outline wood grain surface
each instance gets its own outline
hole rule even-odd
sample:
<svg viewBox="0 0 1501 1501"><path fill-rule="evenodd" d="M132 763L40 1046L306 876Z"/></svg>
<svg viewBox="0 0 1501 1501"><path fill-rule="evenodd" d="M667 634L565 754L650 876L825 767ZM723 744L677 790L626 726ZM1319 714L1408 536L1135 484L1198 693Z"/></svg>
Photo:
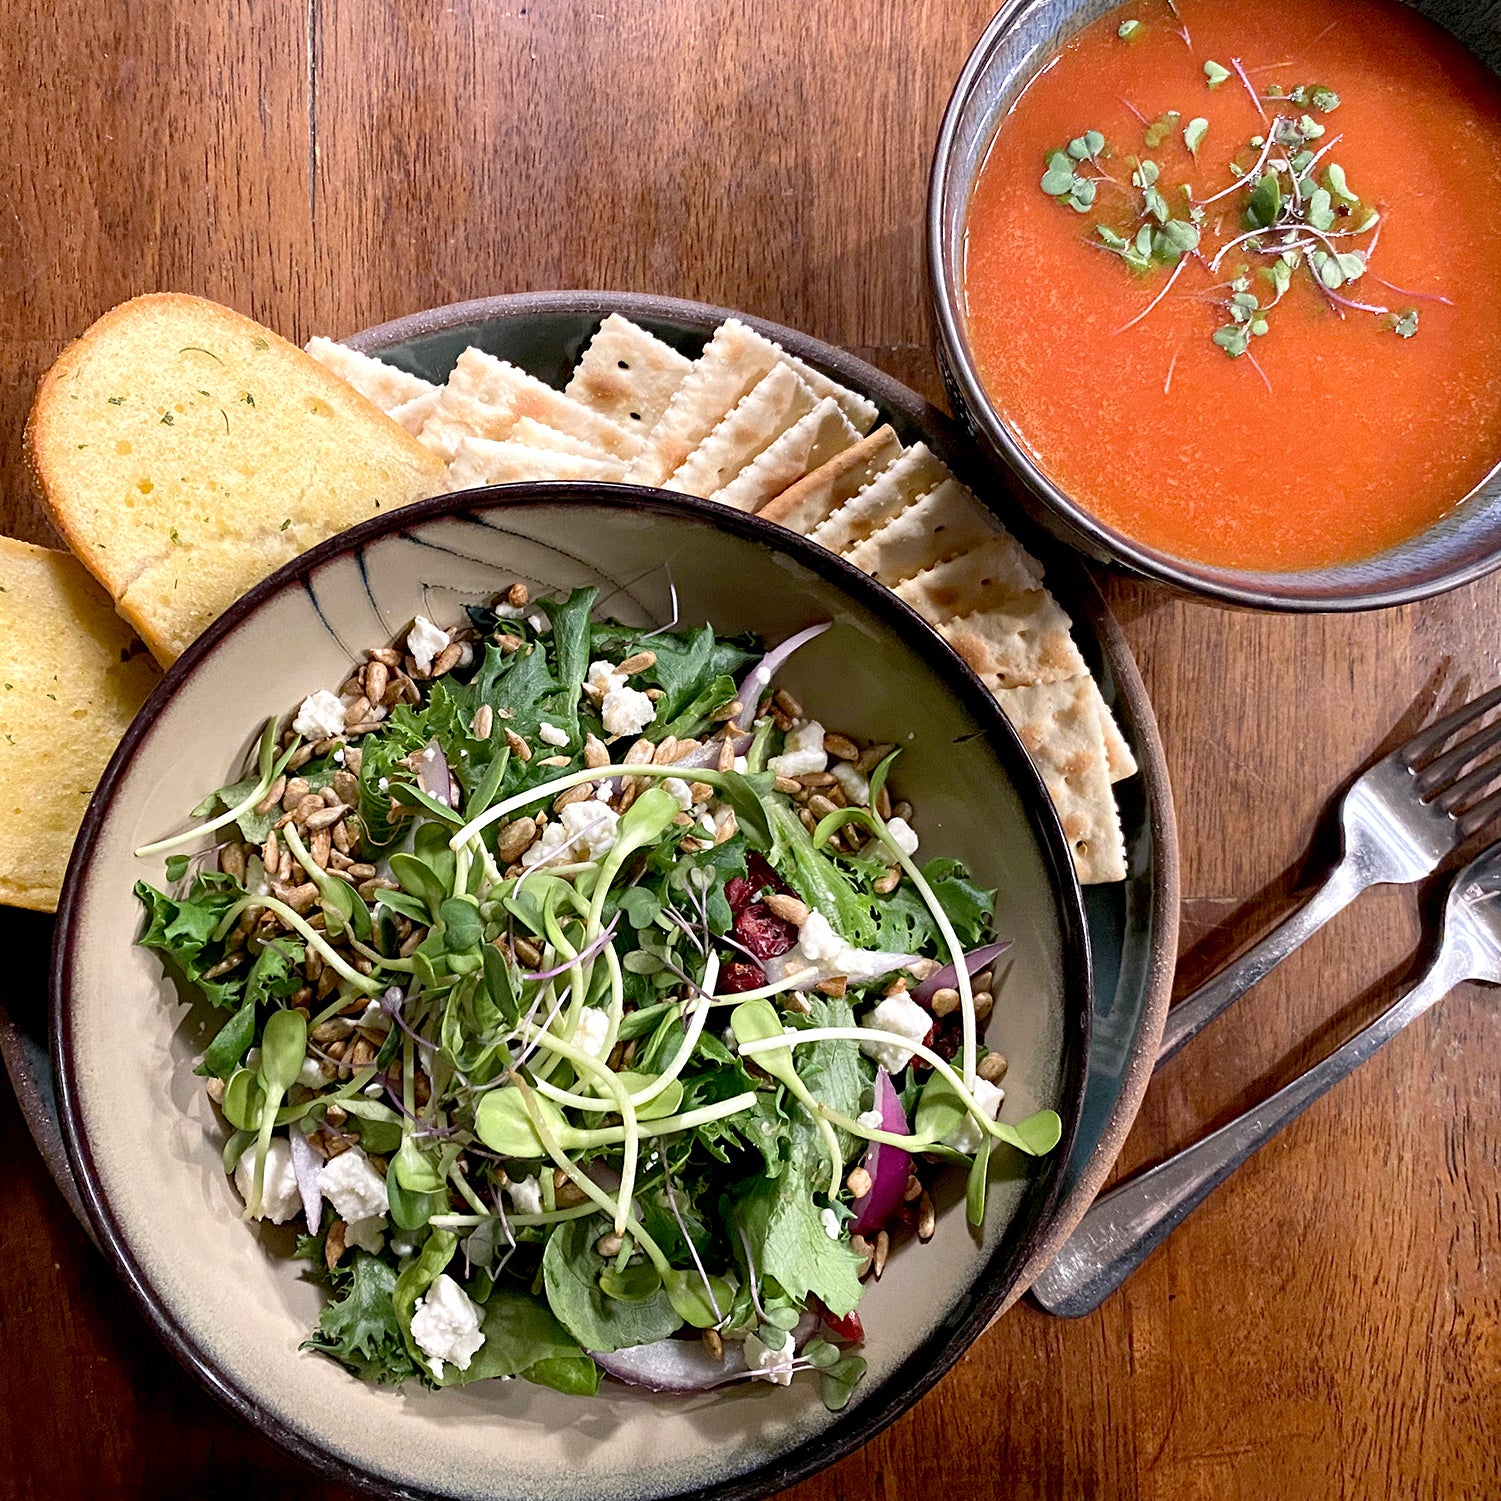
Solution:
<svg viewBox="0 0 1501 1501"><path fill-rule="evenodd" d="M921 246L930 147L950 84L990 12L990 1L594 0L218 0L2 0L0 16L0 529L48 541L21 462L21 432L34 383L64 342L115 301L152 288L189 290L229 302L293 336L340 334L435 303L523 289L600 285L734 304L846 346L935 394ZM1099 1314L1066 1324L1022 1305L997 1324L933 1393L865 1450L792 1492L800 1501L906 1496L937 1480L954 1496L1149 1501L1501 1497L1501 1011L1491 990L1460 989L1247 1166ZM1501 678L1501 581L1485 581L1427 604L1353 618L1263 618L1185 602L1119 577L1107 584L1157 706L1178 800L1185 898L1183 990L1262 929L1330 859L1330 799L1359 766L1441 704ZM341 1496L218 1408L166 1355L70 1216L27 1138L13 1097L0 1090L0 1494L28 1498ZM1155 1161L1276 1086L1389 999L1423 954L1419 900L1412 892L1379 891L1349 910L1156 1080L1120 1167Z"/></svg>

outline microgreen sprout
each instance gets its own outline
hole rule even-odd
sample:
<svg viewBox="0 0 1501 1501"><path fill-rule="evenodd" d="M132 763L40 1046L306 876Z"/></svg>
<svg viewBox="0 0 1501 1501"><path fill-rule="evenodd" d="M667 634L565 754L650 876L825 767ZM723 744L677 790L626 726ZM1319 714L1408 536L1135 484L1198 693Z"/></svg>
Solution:
<svg viewBox="0 0 1501 1501"><path fill-rule="evenodd" d="M1380 212L1359 197L1340 162L1328 158L1340 139L1309 111L1327 115L1340 106L1340 95L1324 84L1271 87L1264 98L1301 110L1269 118L1239 57L1229 69L1210 59L1202 65L1210 89L1238 77L1268 125L1247 143L1254 159L1229 161L1230 184L1200 200L1186 182L1168 191L1161 162L1152 157L1130 157L1130 186L1140 194L1135 221L1096 221L1091 246L1117 256L1136 275L1147 278L1165 266L1171 273L1141 310L1115 331L1123 334L1151 314L1173 290L1191 257L1217 275L1228 255L1238 251L1248 262L1230 282L1217 284L1215 298L1225 318L1210 338L1231 359L1249 356L1253 342L1270 333L1270 313L1288 295L1300 271L1338 318L1352 312L1374 315L1405 340L1418 332L1418 312L1352 296L1350 288L1368 275L1383 223ZM1093 192L1078 193L1079 170L1080 161L1099 165L1111 152L1099 132L1090 131L1050 157L1043 189L1081 214L1095 202ZM1220 226L1206 223L1209 207L1231 197L1240 201L1240 228L1203 256L1199 248L1206 231L1219 237ZM1181 113L1170 109L1143 127L1148 149L1162 148L1180 125ZM1181 127L1183 145L1197 162L1210 132L1207 119L1199 115ZM1446 296L1400 288L1373 274L1370 278L1401 298L1453 304ZM1176 353L1163 386L1170 391ZM1271 387L1264 370L1251 358L1260 378ZM1187 209L1174 211L1180 195Z"/></svg>
<svg viewBox="0 0 1501 1501"><path fill-rule="evenodd" d="M804 819L767 764L789 734L760 707L786 642L760 658L743 642L707 630L650 636L592 621L593 590L547 609L549 631L475 608L475 628L497 638L359 739L360 756L262 733L252 774L213 795L195 815L239 827L231 844L167 862L173 894L137 887L151 914L145 944L168 953L208 998L232 1012L205 1052L202 1069L231 1132L219 1156L245 1189L246 1215L289 1216L277 1133L294 1132L291 1163L308 1232L298 1245L332 1293L311 1343L370 1379L444 1384L507 1374L592 1392L608 1352L661 1342L689 1327L746 1343L750 1376L812 1371L830 1408L846 1403L864 1364L820 1338L797 1353L786 1336L821 1306L842 1320L861 1300L849 1168L871 1142L892 1142L967 1169L970 1218L983 1203L992 1143L1045 1152L1059 1140L1053 1112L999 1125L980 1104L986 1072L971 977L991 961L993 899L952 859L915 864L873 809L846 807L820 825ZM661 730L681 722L706 754L692 760L597 762L605 715L585 687L592 661L651 657ZM931 1046L867 1024L895 972L920 980L919 957L954 969L960 1001L946 1040ZM337 1238L319 1206L323 1174L384 1186L385 1245ZM482 1351L471 1367L424 1344L420 1314L446 1274L476 1308ZM912 1130L865 1125L880 1058L897 1046L911 1059ZM1062 149L1071 180L1109 181L1133 204L1142 188L1111 178L1102 134L1087 131ZM1144 213L1146 266L1186 262L1197 228ZM568 725L572 754L548 766L515 748L541 725ZM299 823L276 786L292 759L320 807ZM447 801L417 785L425 749L444 755L453 789ZM504 748L470 734L481 704L512 731ZM866 797L883 800L891 754L868 775ZM845 976L830 974L829 936L851 956ZM362 861L381 871L370 887L355 878Z"/></svg>
<svg viewBox="0 0 1501 1501"><path fill-rule="evenodd" d="M1066 147L1050 154L1041 183L1043 191L1067 204L1080 214L1087 213L1095 200L1098 182L1106 175L1098 157L1105 146L1105 138L1099 131L1090 130L1069 142ZM1087 162L1099 169L1100 177L1081 174L1080 166Z"/></svg>

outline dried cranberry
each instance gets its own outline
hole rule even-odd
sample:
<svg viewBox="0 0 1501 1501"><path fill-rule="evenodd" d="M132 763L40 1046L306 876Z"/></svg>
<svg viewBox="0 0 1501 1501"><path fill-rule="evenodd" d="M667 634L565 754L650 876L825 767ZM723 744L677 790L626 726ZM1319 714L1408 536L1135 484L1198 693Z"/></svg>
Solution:
<svg viewBox="0 0 1501 1501"><path fill-rule="evenodd" d="M962 1044L962 1018L960 1012L956 1011L937 1020L929 1035L927 1045L946 1061L951 1061L958 1053Z"/></svg>
<svg viewBox="0 0 1501 1501"><path fill-rule="evenodd" d="M724 965L720 972L717 989L725 993L739 993L760 988L766 983L766 977L759 965L739 960L731 960Z"/></svg>
<svg viewBox="0 0 1501 1501"><path fill-rule="evenodd" d="M790 895L795 894L759 852L753 852L748 856L746 877L733 877L726 885L725 896L733 914L737 916L748 906L768 890Z"/></svg>
<svg viewBox="0 0 1501 1501"><path fill-rule="evenodd" d="M726 884L726 898L734 915L733 933L738 942L760 961L787 953L797 942L797 928L774 913L759 897L768 889L790 895L790 889L760 854L752 853L749 858L746 877L735 877Z"/></svg>
<svg viewBox="0 0 1501 1501"><path fill-rule="evenodd" d="M753 903L742 911L736 918L733 929L735 938L758 959L764 960L787 953L796 944L798 934L795 926L774 913L763 903Z"/></svg>

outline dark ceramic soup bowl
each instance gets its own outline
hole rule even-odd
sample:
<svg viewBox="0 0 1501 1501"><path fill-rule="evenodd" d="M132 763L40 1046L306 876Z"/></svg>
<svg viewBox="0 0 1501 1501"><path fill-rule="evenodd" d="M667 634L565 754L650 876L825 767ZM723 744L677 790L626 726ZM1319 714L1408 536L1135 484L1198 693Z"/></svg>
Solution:
<svg viewBox="0 0 1501 1501"><path fill-rule="evenodd" d="M91 1225L149 1318L182 1360L229 1406L337 1480L404 1497L572 1498L753 1497L783 1488L860 1444L916 1400L1020 1290L1019 1280L1057 1211L1082 1100L1092 994L1083 909L1068 850L1042 784L994 699L948 647L890 594L838 558L766 522L705 502L628 487L536 483L426 500L352 529L288 564L226 612L170 670L117 751L84 820L58 914L51 1018L64 1137ZM844 1412L829 1414L806 1382L781 1389L755 1383L686 1399L607 1384L596 1399L573 1398L516 1380L441 1391L377 1389L299 1347L318 1315L323 1296L291 1259L291 1228L246 1224L219 1159L224 1130L191 1067L211 1031L199 1010L184 1007L155 957L137 946L142 924L133 881L163 882L163 857L135 859L133 849L184 824L189 807L239 767L265 718L344 678L356 653L387 641L419 612L446 624L520 578L539 594L600 585L599 612L639 624L667 622L674 584L679 618L778 641L818 619L835 623L787 663L783 684L832 727L904 744L898 787L914 803L925 854L957 856L1000 894L996 928L1015 941L988 1035L1010 1060L1004 1120L1050 1105L1064 1118L1063 1142L1042 1161L997 1154L984 1230L966 1225L962 1181L951 1187L932 1242L899 1248L862 1306L870 1373Z"/></svg>
<svg viewBox="0 0 1501 1501"><path fill-rule="evenodd" d="M980 379L966 329L964 273L966 223L971 193L997 128L1033 77L1076 32L1118 4L1120 0L1010 0L995 15L973 50L956 84L941 126L930 180L927 243L938 355L955 409L981 445L1015 477L1019 499L1043 526L1092 558L1124 568L1198 596L1244 607L1306 612L1368 609L1412 601L1470 582L1501 565L1501 469L1496 470L1459 506L1426 531L1373 557L1302 571L1268 572L1229 569L1189 560L1147 546L1089 513L1044 473L993 402ZM1495 72L1501 72L1501 7L1462 0L1422 0L1414 7L1448 30Z"/></svg>

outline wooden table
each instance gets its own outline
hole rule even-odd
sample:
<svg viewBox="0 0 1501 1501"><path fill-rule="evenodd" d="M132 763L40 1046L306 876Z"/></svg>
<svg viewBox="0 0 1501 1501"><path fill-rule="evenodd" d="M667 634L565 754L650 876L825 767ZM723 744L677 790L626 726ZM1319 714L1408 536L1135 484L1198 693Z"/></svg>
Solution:
<svg viewBox="0 0 1501 1501"><path fill-rule="evenodd" d="M741 306L843 345L934 394L921 233L928 158L949 85L990 12L990 0L946 4L575 0L307 0L7 1L0 10L0 361L0 527L47 541L21 460L21 432L35 381L65 341L112 303L150 288L184 289L232 303L294 337L345 333L408 311L497 291L587 286L656 291ZM803 1501L906 1495L932 1480L962 1498L1420 1498L1501 1496L1501 1010L1473 985L1456 993L1243 1170L1096 1316L1064 1324L1023 1305L1005 1317L938 1388L869 1447L794 1492ZM1106 584L1154 696L1177 793L1184 875L1184 989L1263 927L1330 858L1329 801L1345 777L1434 708L1501 676L1501 580L1486 581L1424 605L1351 618L1260 617L1205 607L1117 577ZM166 1355L64 1207L6 1091L0 1092L0 1472L21 1498L340 1494L222 1412ZM1340 918L1156 1082L1120 1166L1149 1164L1285 1080L1395 993L1423 950L1414 896L1379 891Z"/></svg>

